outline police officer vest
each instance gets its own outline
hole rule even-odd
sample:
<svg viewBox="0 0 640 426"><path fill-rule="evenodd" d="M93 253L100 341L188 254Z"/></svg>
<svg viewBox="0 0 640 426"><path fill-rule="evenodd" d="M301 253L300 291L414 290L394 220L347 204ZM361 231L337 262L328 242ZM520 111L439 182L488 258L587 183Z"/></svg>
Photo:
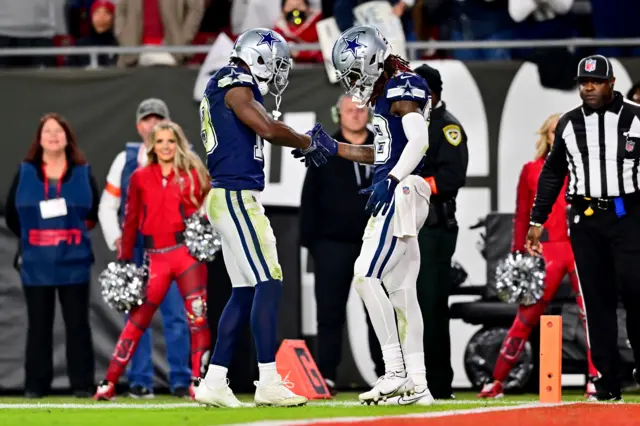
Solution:
<svg viewBox="0 0 640 426"><path fill-rule="evenodd" d="M45 199L51 200L57 197L57 185L50 185L47 189L39 176L35 165L26 162L21 164L19 182L16 193L15 203L20 222L20 234L22 254L21 279L24 285L39 286L88 283L90 278L90 270L94 260L91 244L85 222L93 203L89 169L89 165L71 166L69 180L61 182L59 197L64 198L66 205L67 215L43 219L40 204Z"/></svg>
<svg viewBox="0 0 640 426"><path fill-rule="evenodd" d="M122 172L120 185L121 193L121 200L119 214L120 223L122 227L124 219L126 202L129 183L132 175L139 166L138 161L138 156L139 150L142 144L138 142L130 142L126 144L125 151L125 164ZM134 256L133 261L138 265L142 264L144 253L144 241L142 236L138 231L134 252Z"/></svg>

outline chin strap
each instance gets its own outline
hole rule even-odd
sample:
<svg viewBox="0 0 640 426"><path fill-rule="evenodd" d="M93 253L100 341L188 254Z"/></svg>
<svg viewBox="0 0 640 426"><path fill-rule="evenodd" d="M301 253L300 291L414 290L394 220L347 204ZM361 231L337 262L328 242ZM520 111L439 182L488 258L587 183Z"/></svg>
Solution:
<svg viewBox="0 0 640 426"><path fill-rule="evenodd" d="M274 95L275 99L276 109L272 111L272 115L275 120L279 120L282 114L279 110L282 97L281 94L278 94Z"/></svg>

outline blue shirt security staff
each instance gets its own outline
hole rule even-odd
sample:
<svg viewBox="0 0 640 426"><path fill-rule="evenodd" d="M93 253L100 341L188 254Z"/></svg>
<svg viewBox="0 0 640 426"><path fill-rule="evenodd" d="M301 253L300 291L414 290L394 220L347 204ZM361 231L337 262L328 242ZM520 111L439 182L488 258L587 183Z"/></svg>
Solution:
<svg viewBox="0 0 640 426"><path fill-rule="evenodd" d="M98 211L101 227L108 247L112 250L116 250L120 243L122 221L124 216L127 192L131 176L137 168L146 164L147 158L147 147L150 142L151 131L159 121L170 118L168 108L164 101L156 98L147 98L140 103L136 112L136 125L138 133L143 142L131 142L126 144L125 149L116 156L108 173L106 185L101 197ZM162 316L167 358L170 367L169 384L173 395L177 397L188 397L191 382L189 332L182 297L174 282L170 288L160 306ZM128 377L130 390L129 395L134 398L153 398L153 373L151 328L148 328L141 338L131 359ZM139 233L133 260L139 265L143 263L144 256L143 238Z"/></svg>
<svg viewBox="0 0 640 426"><path fill-rule="evenodd" d="M53 376L53 330L56 292L60 303L66 330L67 371L72 391L76 397L90 397L95 389L94 374L94 357L89 318L90 273L94 258L88 231L95 226L97 220L98 192L95 180L67 122L57 114L48 114L41 119L36 138L13 180L6 203L6 221L9 228L20 240L19 267L27 308L28 325L25 364L25 398L40 398L48 393Z"/></svg>

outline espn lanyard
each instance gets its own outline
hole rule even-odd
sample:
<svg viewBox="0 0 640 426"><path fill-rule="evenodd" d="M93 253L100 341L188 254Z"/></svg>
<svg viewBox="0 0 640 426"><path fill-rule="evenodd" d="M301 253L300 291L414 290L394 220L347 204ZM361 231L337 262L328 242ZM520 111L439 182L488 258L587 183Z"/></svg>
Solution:
<svg viewBox="0 0 640 426"><path fill-rule="evenodd" d="M49 193L49 182L46 170L45 164L43 162L42 169L44 180L44 188L45 201L49 200L48 199ZM64 177L67 171L67 164L65 163L62 173L56 185L56 199L61 197L61 189L63 177Z"/></svg>

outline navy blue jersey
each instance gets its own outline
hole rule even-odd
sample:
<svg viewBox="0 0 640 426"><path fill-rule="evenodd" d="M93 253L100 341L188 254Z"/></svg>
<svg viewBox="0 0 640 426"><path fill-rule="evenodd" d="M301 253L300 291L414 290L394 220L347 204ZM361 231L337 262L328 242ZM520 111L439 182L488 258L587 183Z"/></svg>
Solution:
<svg viewBox="0 0 640 426"><path fill-rule="evenodd" d="M407 143L407 139L402 124L401 117L394 115L390 112L391 106L394 102L404 100L414 101L419 104L419 108L424 108L430 97L430 91L426 82L421 76L410 72L405 72L390 78L386 84L381 95L376 99L372 123L375 135L374 144L375 162L373 184L384 180L397 163ZM412 174L418 174L423 165L423 159Z"/></svg>
<svg viewBox="0 0 640 426"><path fill-rule="evenodd" d="M231 109L226 106L224 98L229 89L236 87L250 87L256 100L262 104L263 98L253 77L248 70L234 65L230 65L222 68L215 73L208 82L200 107L201 127L201 135L206 151L207 165L212 179L211 184L213 188L223 188L231 190L257 190L262 191L264 187L264 180L263 141L254 131L239 120Z"/></svg>

